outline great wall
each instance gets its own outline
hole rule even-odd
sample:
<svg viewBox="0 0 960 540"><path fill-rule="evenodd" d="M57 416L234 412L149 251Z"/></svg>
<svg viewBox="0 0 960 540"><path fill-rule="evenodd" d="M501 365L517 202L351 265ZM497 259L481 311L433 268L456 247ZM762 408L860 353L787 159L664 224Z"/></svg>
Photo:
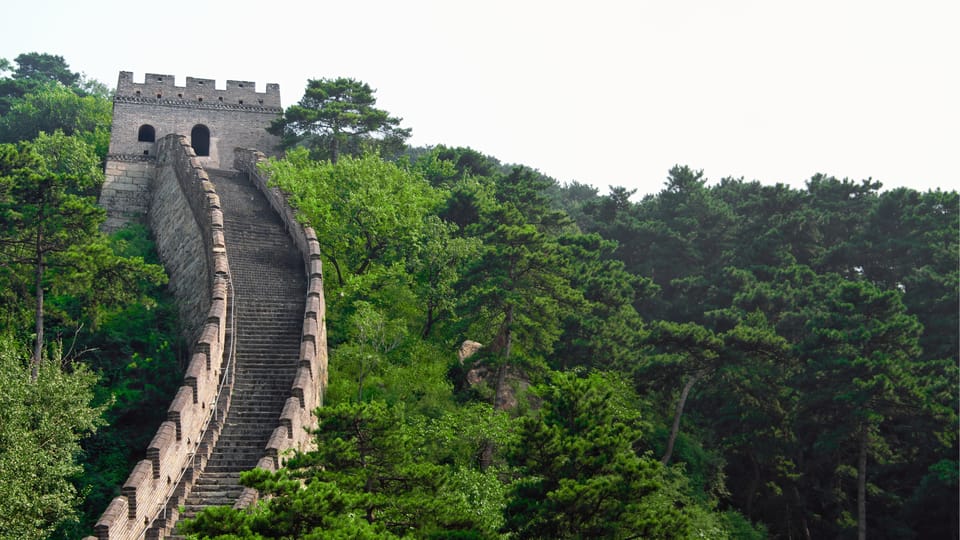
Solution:
<svg viewBox="0 0 960 540"><path fill-rule="evenodd" d="M183 335L192 345L184 382L170 404L166 417L140 460L96 524L91 539L174 538L177 521L211 505L249 506L257 500L256 491L238 485L239 472L257 467L276 471L288 451L309 449L311 441L306 428L316 425L314 411L322 402L328 373L322 267L316 233L298 222L284 195L259 174L257 165L279 142L264 129L282 112L278 85L270 84L259 94L251 81L227 81L225 90L218 90L214 80L187 77L185 87L176 86L172 75L146 74L143 83L135 83L131 72L121 72L114 101L113 124L100 203L107 211L106 230L114 230L133 220L149 224L179 309Z"/></svg>

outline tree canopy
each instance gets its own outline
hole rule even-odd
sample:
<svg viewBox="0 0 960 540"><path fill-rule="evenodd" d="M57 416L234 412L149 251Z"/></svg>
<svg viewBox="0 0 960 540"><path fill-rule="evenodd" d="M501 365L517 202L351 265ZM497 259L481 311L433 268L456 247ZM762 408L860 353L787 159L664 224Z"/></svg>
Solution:
<svg viewBox="0 0 960 540"><path fill-rule="evenodd" d="M304 96L298 104L288 107L283 116L272 124L269 130L272 134L282 136L282 148L303 146L309 149L313 158L326 159L336 163L341 155L358 155L378 147L384 155L394 154L402 150L404 141L410 136L411 129L399 127L402 119L390 116L386 111L376 108L375 91L366 83L349 78L340 77L333 79L324 78L308 80Z"/></svg>
<svg viewBox="0 0 960 540"><path fill-rule="evenodd" d="M10 512L0 519L0 538L60 538L85 536L111 499L161 421L178 372L175 312L162 288L167 279L157 261L145 227L132 227L107 237L99 229L105 213L94 203L103 177L103 161L109 139L111 108L105 86L71 71L62 57L30 52L0 63L0 297L0 354L4 363L0 380L5 414L0 437L0 497Z"/></svg>

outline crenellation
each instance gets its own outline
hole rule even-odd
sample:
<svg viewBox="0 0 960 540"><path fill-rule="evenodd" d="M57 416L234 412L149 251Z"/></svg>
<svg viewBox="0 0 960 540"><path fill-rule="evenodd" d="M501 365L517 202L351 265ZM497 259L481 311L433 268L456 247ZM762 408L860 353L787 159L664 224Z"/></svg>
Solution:
<svg viewBox="0 0 960 540"><path fill-rule="evenodd" d="M145 104L159 100L170 106L204 103L208 105L242 105L253 108L279 109L281 106L279 84L275 83L267 83L263 92L256 92L256 82L227 79L225 89L217 89L215 79L187 76L184 86L177 86L174 75L146 73L143 83L134 82L133 72L121 71L119 76L116 94L117 101L124 102L142 100Z"/></svg>
<svg viewBox="0 0 960 540"><path fill-rule="evenodd" d="M140 513L145 509L145 502L153 470L153 464L147 459L139 461L121 488L121 493L127 500L128 519L136 520L140 517Z"/></svg>
<svg viewBox="0 0 960 540"><path fill-rule="evenodd" d="M202 420L195 409L200 409L193 400L194 394L193 389L190 385L185 385L180 387L176 395L167 412L167 420L173 423L175 427L176 440L182 442L188 438L188 434L193 433L196 428L200 427L198 420Z"/></svg>

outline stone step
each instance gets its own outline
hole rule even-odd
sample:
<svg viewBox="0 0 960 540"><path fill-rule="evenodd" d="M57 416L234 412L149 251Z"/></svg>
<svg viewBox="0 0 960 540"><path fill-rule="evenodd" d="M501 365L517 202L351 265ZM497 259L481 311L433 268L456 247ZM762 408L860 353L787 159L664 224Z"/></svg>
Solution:
<svg viewBox="0 0 960 540"><path fill-rule="evenodd" d="M230 409L212 454L184 504L184 515L188 517L211 504L233 504L243 490L238 484L239 472L253 468L265 452L266 442L279 424L279 417L290 393L298 365L307 285L303 259L292 243L282 222L256 188L244 178L229 171L208 171L220 197L224 220L224 235L235 293L236 347L233 394Z"/></svg>

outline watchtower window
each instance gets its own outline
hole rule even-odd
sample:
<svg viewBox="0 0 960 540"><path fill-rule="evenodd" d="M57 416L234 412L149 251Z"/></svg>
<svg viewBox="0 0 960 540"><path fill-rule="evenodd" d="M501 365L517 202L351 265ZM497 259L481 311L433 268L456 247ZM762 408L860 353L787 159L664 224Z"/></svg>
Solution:
<svg viewBox="0 0 960 540"><path fill-rule="evenodd" d="M153 126L146 124L139 127L138 134L138 142L155 142L155 130Z"/></svg>
<svg viewBox="0 0 960 540"><path fill-rule="evenodd" d="M197 156L209 156L210 136L210 132L208 128L201 124L194 126L191 132L191 144Z"/></svg>

